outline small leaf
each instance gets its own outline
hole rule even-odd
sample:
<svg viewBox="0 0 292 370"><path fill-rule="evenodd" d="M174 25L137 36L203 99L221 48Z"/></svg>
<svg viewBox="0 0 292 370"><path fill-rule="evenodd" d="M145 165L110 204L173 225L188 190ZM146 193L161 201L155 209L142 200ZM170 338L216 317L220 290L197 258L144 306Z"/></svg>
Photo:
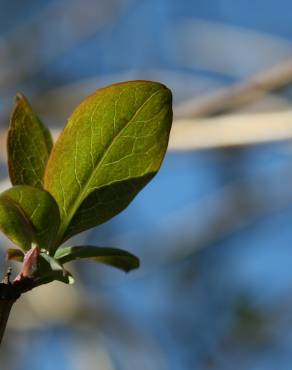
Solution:
<svg viewBox="0 0 292 370"><path fill-rule="evenodd" d="M58 242L60 243L75 234L104 222L123 210L143 187L149 182L159 169L167 147L172 118L172 98L170 90L161 84L148 81L133 81L114 85L98 90L82 102L72 114L65 129L55 145L48 162L45 174L44 186L54 197L59 205L61 214L61 226L58 234Z"/></svg>
<svg viewBox="0 0 292 370"><path fill-rule="evenodd" d="M54 199L49 193L43 190L24 185L20 185L11 188L4 192L0 196L0 228L10 239L25 250L30 249L32 243L49 250L54 244L57 232L60 222L60 217L58 207Z"/></svg>
<svg viewBox="0 0 292 370"><path fill-rule="evenodd" d="M52 139L49 131L42 123L31 107L27 100L23 95L19 94L16 98L16 104L11 119L10 128L8 134L7 144L9 173L11 181L13 185L29 185L42 188L45 167L52 147Z"/></svg>
<svg viewBox="0 0 292 370"><path fill-rule="evenodd" d="M64 269L58 260L44 253L41 253L40 256L38 270L35 276L37 280L37 285L45 284L55 280L60 281L67 284L74 284L74 279L70 272Z"/></svg>
<svg viewBox="0 0 292 370"><path fill-rule="evenodd" d="M24 252L19 249L13 248L9 248L6 253L7 253L7 259L10 260L14 260L18 262L22 262L24 258Z"/></svg>
<svg viewBox="0 0 292 370"><path fill-rule="evenodd" d="M13 201L4 197L0 196L0 229L11 241L25 250L29 250L34 239L34 231L32 226L29 221L25 216L23 212L19 206Z"/></svg>
<svg viewBox="0 0 292 370"><path fill-rule="evenodd" d="M61 264L78 259L89 259L105 264L121 269L128 272L139 267L139 259L132 254L126 251L120 249L112 248L101 247L91 246L74 246L72 247L62 247L57 250L55 254L55 257Z"/></svg>

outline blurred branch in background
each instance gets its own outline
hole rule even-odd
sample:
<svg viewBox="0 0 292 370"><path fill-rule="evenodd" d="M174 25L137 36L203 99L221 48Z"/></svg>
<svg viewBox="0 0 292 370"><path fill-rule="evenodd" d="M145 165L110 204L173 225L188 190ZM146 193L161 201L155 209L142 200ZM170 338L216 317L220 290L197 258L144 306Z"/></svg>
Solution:
<svg viewBox="0 0 292 370"><path fill-rule="evenodd" d="M280 112L235 114L221 116L212 118L180 119L175 120L171 135L169 146L170 150L178 151L207 149L224 148L281 141L288 141L292 139L292 110Z"/></svg>
<svg viewBox="0 0 292 370"><path fill-rule="evenodd" d="M192 99L176 107L175 115L179 118L193 118L209 116L228 113L248 105L262 98L269 93L279 90L292 83L292 59L290 59L254 76L246 81L238 83L230 87L224 88L215 92L199 98Z"/></svg>

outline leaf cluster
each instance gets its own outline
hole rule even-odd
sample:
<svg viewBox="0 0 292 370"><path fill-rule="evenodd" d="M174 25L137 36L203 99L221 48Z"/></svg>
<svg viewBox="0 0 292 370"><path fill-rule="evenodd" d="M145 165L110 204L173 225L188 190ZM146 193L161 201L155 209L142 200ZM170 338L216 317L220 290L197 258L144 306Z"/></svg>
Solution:
<svg viewBox="0 0 292 370"><path fill-rule="evenodd" d="M23 95L17 96L8 134L7 145L9 174L13 187L0 194L0 229L18 248L10 248L7 253L8 258L23 262L22 270L17 279L30 278L38 285L55 280L71 283L73 279L71 275L64 267L67 262L81 258L87 258L128 271L140 266L138 258L128 252L119 249L94 246L62 246L68 239L81 232L107 221L126 208L136 195L153 177L159 170L166 151L172 119L172 99L170 90L160 83L145 81L132 81L109 86L98 90L83 100L70 117L64 130L54 145L50 133Z"/></svg>

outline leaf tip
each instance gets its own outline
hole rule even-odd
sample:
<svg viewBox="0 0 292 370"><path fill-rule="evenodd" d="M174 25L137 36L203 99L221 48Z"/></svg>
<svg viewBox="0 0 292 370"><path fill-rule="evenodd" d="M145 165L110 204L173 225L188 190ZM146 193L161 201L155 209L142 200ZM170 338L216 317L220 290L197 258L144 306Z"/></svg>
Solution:
<svg viewBox="0 0 292 370"><path fill-rule="evenodd" d="M129 265L124 267L124 270L126 274L127 274L132 271L138 269L140 266L140 261L138 257L134 256L132 256L133 259L131 265L129 263Z"/></svg>
<svg viewBox="0 0 292 370"><path fill-rule="evenodd" d="M12 120L17 110L21 108L21 107L25 107L29 106L29 103L26 97L23 93L17 93L15 97L14 98L14 108L11 115L11 120Z"/></svg>
<svg viewBox="0 0 292 370"><path fill-rule="evenodd" d="M14 100L15 100L15 103L19 103L18 102L25 99L25 96L21 93L17 93Z"/></svg>

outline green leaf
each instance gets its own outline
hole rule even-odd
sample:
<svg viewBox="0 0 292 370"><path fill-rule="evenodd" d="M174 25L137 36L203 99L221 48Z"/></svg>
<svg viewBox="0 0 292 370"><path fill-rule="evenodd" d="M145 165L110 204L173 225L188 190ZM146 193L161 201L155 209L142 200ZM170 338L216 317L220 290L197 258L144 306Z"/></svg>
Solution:
<svg viewBox="0 0 292 370"><path fill-rule="evenodd" d="M34 231L32 226L29 221L25 216L18 204L11 200L4 197L0 196L0 229L11 241L25 250L29 250L34 239Z"/></svg>
<svg viewBox="0 0 292 370"><path fill-rule="evenodd" d="M27 100L23 95L19 94L16 98L16 104L11 119L10 128L8 134L7 144L9 173L11 181L13 185L29 185L42 188L44 172L46 165L52 146L52 139L49 131L42 123L31 107Z"/></svg>
<svg viewBox="0 0 292 370"><path fill-rule="evenodd" d="M59 205L61 214L61 225L58 238L59 243L84 230L93 227L106 221L123 210L143 187L149 182L159 169L166 151L172 119L172 99L171 92L162 84L146 81L133 81L114 85L98 90L82 102L72 114L65 129L55 145L48 162L45 174L44 186L54 197Z"/></svg>
<svg viewBox="0 0 292 370"><path fill-rule="evenodd" d="M54 243L60 223L60 218L58 206L52 196L47 192L43 190L29 186L24 185L20 185L11 188L4 192L0 196L0 228L10 239L25 250L30 249L32 243L49 250Z"/></svg>
<svg viewBox="0 0 292 370"><path fill-rule="evenodd" d="M89 259L105 264L121 269L127 272L131 270L135 269L139 267L139 259L132 254L126 251L114 248L110 248L91 246L75 246L73 247L62 247L57 250L55 254L55 257L61 264L78 259L84 258Z"/></svg>
<svg viewBox="0 0 292 370"><path fill-rule="evenodd" d="M39 258L38 269L34 277L37 281L37 285L46 284L55 280L60 281L67 284L74 284L74 279L70 272L64 269L64 268L59 261L45 253L41 253Z"/></svg>
<svg viewBox="0 0 292 370"><path fill-rule="evenodd" d="M24 259L24 252L19 249L13 248L9 248L7 251L7 259L10 260L14 260L20 262L22 262Z"/></svg>

